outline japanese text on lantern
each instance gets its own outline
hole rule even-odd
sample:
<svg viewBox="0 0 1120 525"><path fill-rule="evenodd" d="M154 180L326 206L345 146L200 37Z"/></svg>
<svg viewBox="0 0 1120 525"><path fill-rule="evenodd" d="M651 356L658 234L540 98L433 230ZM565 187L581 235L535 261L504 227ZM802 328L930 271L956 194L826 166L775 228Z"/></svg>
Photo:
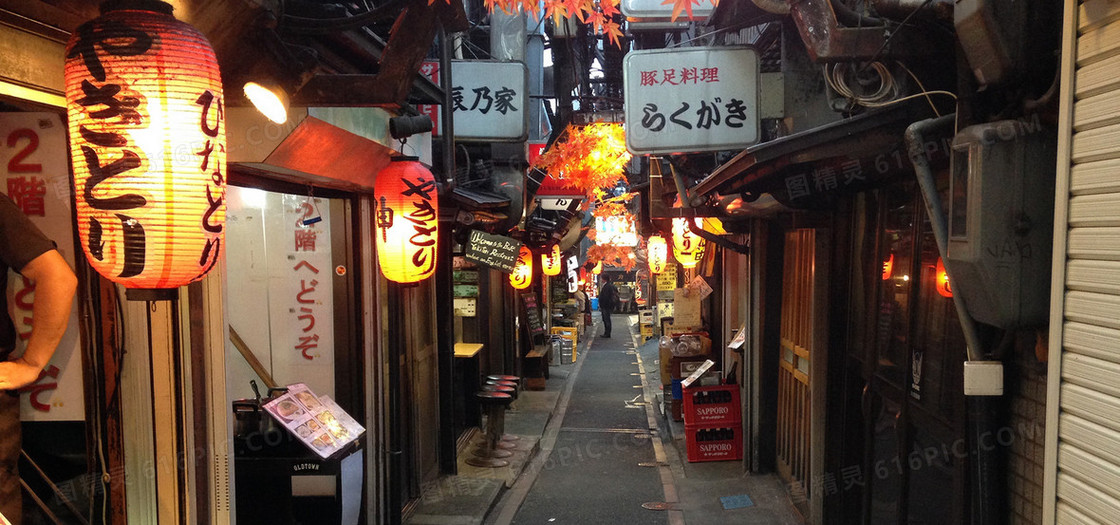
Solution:
<svg viewBox="0 0 1120 525"><path fill-rule="evenodd" d="M306 360L312 360L319 357L318 353L313 351L317 349L320 336L314 331L316 322L314 305L319 304L316 293L319 283L316 277L320 270L305 260L302 260L292 268L300 277L300 285L295 297L296 304L295 311L301 333L297 335L299 341L294 346ZM314 251L314 245L313 240L311 248L302 251ZM299 243L297 241L296 252L301 251Z"/></svg>
<svg viewBox="0 0 1120 525"><path fill-rule="evenodd" d="M211 163L211 156L217 148L224 157L226 147L224 142L213 143L219 133L219 128L224 118L224 107L221 99L217 99L211 91L207 90L196 100L201 108L200 123L200 130L206 137L204 148L196 153L200 158L199 172L211 174L206 186L207 207L202 217L202 228L206 233L206 241L198 263L200 267L204 267L202 274L208 273L211 268L217 261L222 240L223 222L214 220L215 214L221 210L224 198L225 183L222 163Z"/></svg>
<svg viewBox="0 0 1120 525"><path fill-rule="evenodd" d="M433 268L435 260L437 221L436 210L432 203L436 189L434 180L421 177L410 180L406 177L401 180L407 189L400 194L412 205L402 217L411 223L413 231L408 240L410 255L408 259L416 270L421 274L425 274ZM383 226L383 236L387 233Z"/></svg>

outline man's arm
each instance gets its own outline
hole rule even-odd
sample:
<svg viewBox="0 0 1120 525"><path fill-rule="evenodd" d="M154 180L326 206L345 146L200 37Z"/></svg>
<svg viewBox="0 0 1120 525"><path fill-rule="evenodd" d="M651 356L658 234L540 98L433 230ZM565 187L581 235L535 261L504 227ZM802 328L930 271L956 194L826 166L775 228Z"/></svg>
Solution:
<svg viewBox="0 0 1120 525"><path fill-rule="evenodd" d="M50 250L37 257L20 270L21 274L35 283L34 301L32 311L33 326L27 347L22 357L12 361L0 363L0 390L18 389L34 382L41 371L48 363L66 330L77 285L77 279L68 264L58 251Z"/></svg>

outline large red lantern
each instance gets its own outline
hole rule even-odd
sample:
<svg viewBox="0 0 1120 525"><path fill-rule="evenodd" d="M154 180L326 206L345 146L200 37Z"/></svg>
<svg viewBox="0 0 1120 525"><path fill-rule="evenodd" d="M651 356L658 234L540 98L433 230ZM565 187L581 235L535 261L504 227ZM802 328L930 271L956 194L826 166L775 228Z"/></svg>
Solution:
<svg viewBox="0 0 1120 525"><path fill-rule="evenodd" d="M547 276L555 276L559 275L561 271L562 261L560 250L558 244L555 244L541 255L541 261L542 273Z"/></svg>
<svg viewBox="0 0 1120 525"><path fill-rule="evenodd" d="M665 270L667 263L668 251L667 244L664 238L658 235L650 237L647 242L647 258L651 273L657 274L661 273Z"/></svg>
<svg viewBox="0 0 1120 525"><path fill-rule="evenodd" d="M378 172L375 183L376 215L376 247L382 274L389 280L400 283L418 282L433 276L436 266L436 256L438 237L438 193L434 175L415 157L394 157L388 166Z"/></svg>
<svg viewBox="0 0 1120 525"><path fill-rule="evenodd" d="M687 218L673 218L674 257L683 267L688 268L694 267L702 260L706 246L706 241L693 233L687 222ZM703 224L701 218L694 218L695 225L699 227Z"/></svg>
<svg viewBox="0 0 1120 525"><path fill-rule="evenodd" d="M516 265L509 278L511 286L516 289L524 289L529 287L532 283L533 271L533 255L531 250L523 244L520 249Z"/></svg>
<svg viewBox="0 0 1120 525"><path fill-rule="evenodd" d="M82 247L91 265L104 277L130 288L175 288L200 279L217 263L223 248L225 218L226 150L222 83L214 51L200 32L173 17L171 6L160 1L122 3L121 7L102 9L101 16L78 27L66 47L65 80L69 132L75 181L77 222Z"/></svg>

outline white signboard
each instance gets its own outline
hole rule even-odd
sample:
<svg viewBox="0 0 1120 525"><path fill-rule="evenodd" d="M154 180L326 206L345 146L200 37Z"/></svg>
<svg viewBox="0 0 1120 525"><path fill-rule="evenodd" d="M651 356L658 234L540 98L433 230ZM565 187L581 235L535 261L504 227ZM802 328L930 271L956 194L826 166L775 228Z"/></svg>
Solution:
<svg viewBox="0 0 1120 525"><path fill-rule="evenodd" d="M741 149L759 141L759 59L756 51L749 47L734 47L671 49L629 52L624 59L624 80L626 135L627 147L633 154L662 154Z"/></svg>
<svg viewBox="0 0 1120 525"><path fill-rule="evenodd" d="M75 257L67 151L66 127L56 113L10 113L0 113L0 188L45 235L56 243L58 250L72 267L76 265ZM76 299L73 304L65 333L50 361L35 382L21 390L21 419L25 421L84 421L83 373ZM18 274L10 272L8 276L8 309L17 331L17 353L22 351L30 334L34 289Z"/></svg>
<svg viewBox="0 0 1120 525"><path fill-rule="evenodd" d="M520 62L478 61L452 61L452 99L455 138L459 140L498 141L518 142L528 140L528 74L526 66Z"/></svg>
<svg viewBox="0 0 1120 525"><path fill-rule="evenodd" d="M671 18L674 6L672 2L666 3L661 0L622 0L620 4L621 12L625 17L641 19L645 18L666 19ZM692 10L692 21L699 22L709 16L714 9L714 5L708 2L704 2L700 5L694 3ZM676 21L687 21L687 15L683 10Z"/></svg>

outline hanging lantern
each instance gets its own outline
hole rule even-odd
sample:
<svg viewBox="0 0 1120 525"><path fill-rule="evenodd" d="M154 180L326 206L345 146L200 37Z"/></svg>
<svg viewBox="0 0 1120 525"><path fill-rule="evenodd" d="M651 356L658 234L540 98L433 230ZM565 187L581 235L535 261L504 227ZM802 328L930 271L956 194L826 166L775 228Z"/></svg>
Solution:
<svg viewBox="0 0 1120 525"><path fill-rule="evenodd" d="M556 276L560 274L561 270L562 262L559 245L555 243L550 249L541 255L542 273L547 276Z"/></svg>
<svg viewBox="0 0 1120 525"><path fill-rule="evenodd" d="M438 193L434 176L414 157L393 157L390 164L377 174L374 188L376 203L376 247L382 274L389 280L400 283L418 282L433 276L436 266L436 253L438 237Z"/></svg>
<svg viewBox="0 0 1120 525"><path fill-rule="evenodd" d="M882 280L889 280L893 274L893 267L895 258L893 253L889 255L887 260L883 262L882 275Z"/></svg>
<svg viewBox="0 0 1120 525"><path fill-rule="evenodd" d="M953 296L949 280L949 277L945 268L942 258L939 257L936 263L935 270L935 287L937 291L941 296L949 298Z"/></svg>
<svg viewBox="0 0 1120 525"><path fill-rule="evenodd" d="M520 249L516 265L510 275L509 280L512 287L516 289L524 289L529 287L532 283L533 271L533 255L530 249L523 244Z"/></svg>
<svg viewBox="0 0 1120 525"><path fill-rule="evenodd" d="M603 265L602 261L600 261L596 263L591 272L596 275L600 274L602 271Z"/></svg>
<svg viewBox="0 0 1120 525"><path fill-rule="evenodd" d="M665 270L667 262L668 252L667 244L664 238L658 235L650 237L647 242L647 257L651 273L657 274L661 273Z"/></svg>
<svg viewBox="0 0 1120 525"><path fill-rule="evenodd" d="M76 196L76 212L81 245L91 265L106 278L130 288L175 288L201 279L217 263L223 248L225 218L226 154L223 90L214 50L200 32L173 17L171 5L152 0L118 3L118 7L103 7L101 16L78 27L66 45L65 82L68 122Z"/></svg>
<svg viewBox="0 0 1120 525"><path fill-rule="evenodd" d="M688 268L696 266L703 257L706 246L706 241L692 232L688 225L686 218L673 218L674 257L683 267ZM693 222L699 228L702 224L702 219L696 217Z"/></svg>

